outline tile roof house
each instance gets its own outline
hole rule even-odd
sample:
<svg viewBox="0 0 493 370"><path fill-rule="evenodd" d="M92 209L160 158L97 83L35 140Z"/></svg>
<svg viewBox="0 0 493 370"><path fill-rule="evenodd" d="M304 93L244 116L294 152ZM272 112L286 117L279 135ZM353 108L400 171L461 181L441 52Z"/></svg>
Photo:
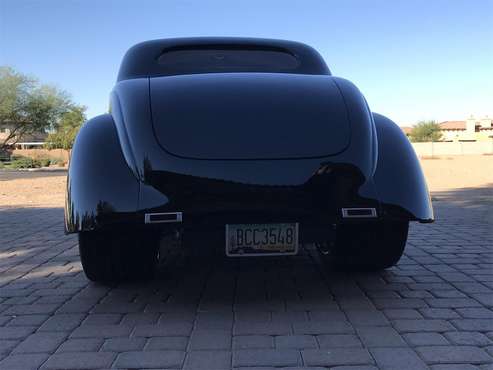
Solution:
<svg viewBox="0 0 493 370"><path fill-rule="evenodd" d="M477 119L472 116L464 121L444 121L439 123L441 128L442 136L441 141L478 141L493 140L493 119L486 116L485 118ZM401 128L408 138L411 132L414 127L403 126Z"/></svg>
<svg viewBox="0 0 493 370"><path fill-rule="evenodd" d="M46 132L34 132L36 133L22 135L17 141L13 146L17 148L25 149L32 148L37 148L42 147L48 135ZM3 144L5 140L9 137L13 126L7 124L5 125L0 125L0 144Z"/></svg>
<svg viewBox="0 0 493 370"><path fill-rule="evenodd" d="M464 121L448 121L440 122L439 124L442 130L442 141L476 141L493 140L493 126L492 119L487 117L479 119L477 119L472 116Z"/></svg>
<svg viewBox="0 0 493 370"><path fill-rule="evenodd" d="M445 121L440 123L440 126L442 130L465 130L466 128L466 121Z"/></svg>

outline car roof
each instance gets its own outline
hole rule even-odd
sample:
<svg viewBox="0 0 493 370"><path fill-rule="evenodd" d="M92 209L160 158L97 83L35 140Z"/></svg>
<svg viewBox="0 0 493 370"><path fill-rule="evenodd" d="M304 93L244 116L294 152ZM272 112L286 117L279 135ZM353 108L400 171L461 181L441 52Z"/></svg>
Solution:
<svg viewBox="0 0 493 370"><path fill-rule="evenodd" d="M259 50L278 51L288 53L296 57L299 62L298 66L288 73L305 74L330 75L330 71L320 54L313 48L303 43L291 41L273 39L226 37L198 37L194 38L176 38L152 40L139 43L130 48L125 55L122 61L118 75L117 81L137 78L176 75L185 73L172 68L167 68L158 62L159 57L169 50L186 50L210 48L228 48L238 50Z"/></svg>

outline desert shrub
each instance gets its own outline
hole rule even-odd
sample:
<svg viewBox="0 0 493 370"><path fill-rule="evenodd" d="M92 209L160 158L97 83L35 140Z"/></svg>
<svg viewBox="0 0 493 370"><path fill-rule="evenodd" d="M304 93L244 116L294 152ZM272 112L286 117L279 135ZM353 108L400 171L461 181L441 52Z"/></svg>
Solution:
<svg viewBox="0 0 493 370"><path fill-rule="evenodd" d="M51 158L50 160L50 164L53 165L58 165L62 162L64 161L60 158Z"/></svg>
<svg viewBox="0 0 493 370"><path fill-rule="evenodd" d="M41 162L38 160L33 159L28 157L19 156L15 156L11 162L10 165L11 168L17 168L15 169L22 168L36 168L41 167Z"/></svg>
<svg viewBox="0 0 493 370"><path fill-rule="evenodd" d="M440 140L442 136L441 127L437 122L433 121L420 121L413 127L410 133L409 137L411 142L435 142Z"/></svg>
<svg viewBox="0 0 493 370"><path fill-rule="evenodd" d="M66 166L67 162L65 159L61 158L51 158L51 165L56 165L60 167L62 167Z"/></svg>
<svg viewBox="0 0 493 370"><path fill-rule="evenodd" d="M42 167L46 167L50 166L51 163L51 159L46 157L42 157L44 158L38 158L37 160L40 164Z"/></svg>

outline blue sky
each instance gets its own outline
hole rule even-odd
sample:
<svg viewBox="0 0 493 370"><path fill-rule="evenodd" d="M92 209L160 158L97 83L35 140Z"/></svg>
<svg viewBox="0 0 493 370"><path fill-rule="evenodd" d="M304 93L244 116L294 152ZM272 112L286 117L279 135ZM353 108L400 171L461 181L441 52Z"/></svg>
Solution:
<svg viewBox="0 0 493 370"><path fill-rule="evenodd" d="M460 120L472 114L493 116L493 0L386 0L254 1L166 1L42 0L36 1L0 0L0 65L8 65L68 91L78 103L86 105L89 117L106 112L108 105L108 95L114 84L120 61L125 51L133 44L147 39L188 36L243 36L281 38L305 42L319 50L334 74L352 80L364 93L372 109L388 116L401 125L409 125L421 119Z"/></svg>

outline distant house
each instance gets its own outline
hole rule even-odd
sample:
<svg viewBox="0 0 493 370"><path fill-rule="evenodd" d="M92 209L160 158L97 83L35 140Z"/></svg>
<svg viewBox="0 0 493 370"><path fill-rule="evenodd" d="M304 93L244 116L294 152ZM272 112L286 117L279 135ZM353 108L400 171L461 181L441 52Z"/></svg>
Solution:
<svg viewBox="0 0 493 370"><path fill-rule="evenodd" d="M478 141L493 140L493 124L492 119L487 117L478 119L471 117L464 121L448 121L440 122L439 124L441 128L442 136L442 141L457 141L461 142L472 141Z"/></svg>
<svg viewBox="0 0 493 370"><path fill-rule="evenodd" d="M11 143L18 141L14 144L12 144L12 148L23 149L30 149L39 148L43 146L46 139L48 135L46 132L35 132L37 133L23 135L19 138L16 137L15 140L10 140ZM3 144L6 139L8 138L12 131L13 126L9 125L0 125L0 144Z"/></svg>
<svg viewBox="0 0 493 370"><path fill-rule="evenodd" d="M439 123L442 135L441 141L450 142L454 141L457 142L466 142L485 141L493 139L493 120L487 117L478 119L471 117L464 121L444 121ZM413 127L405 126L400 127L408 138Z"/></svg>

